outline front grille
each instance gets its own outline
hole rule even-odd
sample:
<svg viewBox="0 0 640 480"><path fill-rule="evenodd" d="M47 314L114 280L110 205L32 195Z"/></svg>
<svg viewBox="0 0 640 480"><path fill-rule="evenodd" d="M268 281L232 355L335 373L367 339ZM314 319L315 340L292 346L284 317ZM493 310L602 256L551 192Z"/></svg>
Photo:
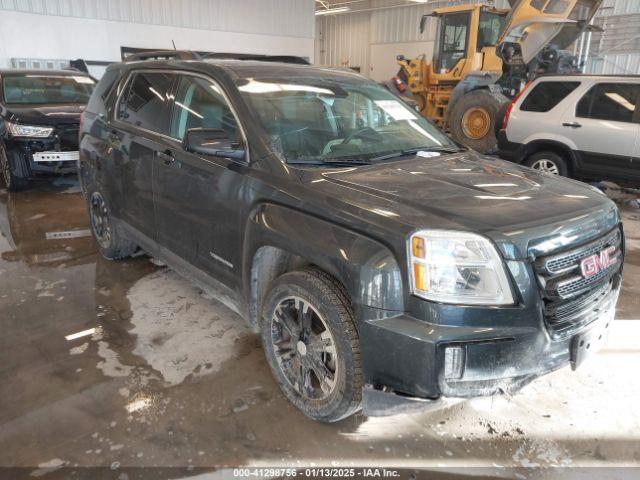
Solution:
<svg viewBox="0 0 640 480"><path fill-rule="evenodd" d="M603 310L609 308L614 275L620 270L622 261L622 237L620 229L617 228L596 240L564 252L536 259L535 267L543 298L545 322L553 339L565 338L596 319ZM610 257L616 259L615 263L603 269L591 277L584 277L580 269L582 260L610 247L615 247Z"/></svg>
<svg viewBox="0 0 640 480"><path fill-rule="evenodd" d="M573 332L597 319L601 313L609 307L608 302L610 294L612 290L612 282L609 281L587 293L567 301L545 302L545 308L544 312L547 325L554 339L564 338L572 334Z"/></svg>
<svg viewBox="0 0 640 480"><path fill-rule="evenodd" d="M552 275L564 273L579 268L579 260L598 252L609 246L620 244L620 230L616 228L613 232L589 244L571 251L551 256L540 262L540 265L544 267L548 273Z"/></svg>

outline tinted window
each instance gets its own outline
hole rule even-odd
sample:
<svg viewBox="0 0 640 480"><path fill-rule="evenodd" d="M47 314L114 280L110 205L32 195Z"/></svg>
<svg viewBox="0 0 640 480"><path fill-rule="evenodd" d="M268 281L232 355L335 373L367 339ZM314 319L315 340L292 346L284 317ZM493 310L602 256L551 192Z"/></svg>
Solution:
<svg viewBox="0 0 640 480"><path fill-rule="evenodd" d="M482 10L480 16L480 21L478 35L477 50L480 51L483 47L496 45L499 37L504 25L506 17L502 14L498 14L493 12Z"/></svg>
<svg viewBox="0 0 640 480"><path fill-rule="evenodd" d="M591 88L578 104L576 112L576 116L580 117L625 122L632 122L638 98L640 85L628 84L601 83Z"/></svg>
<svg viewBox="0 0 640 480"><path fill-rule="evenodd" d="M76 76L66 76L41 74L13 75L4 76L3 83L4 98L6 103L17 104L44 104L87 103L95 85L94 79L80 74Z"/></svg>
<svg viewBox="0 0 640 480"><path fill-rule="evenodd" d="M165 108L169 101L172 82L174 75L162 73L136 73L121 101L118 116L121 120L149 130L161 133L168 133L168 113Z"/></svg>
<svg viewBox="0 0 640 480"><path fill-rule="evenodd" d="M539 112L548 112L561 102L564 98L576 89L580 84L580 82L552 81L538 83L528 94L520 107L520 111Z"/></svg>
<svg viewBox="0 0 640 480"><path fill-rule="evenodd" d="M224 130L229 137L241 142L241 134L232 111L217 85L205 79L197 77L183 76L180 80L174 104L170 131L171 136L182 140L186 131L193 128L207 128Z"/></svg>
<svg viewBox="0 0 640 480"><path fill-rule="evenodd" d="M547 0L531 0L530 5L534 8L541 11L544 7L547 2Z"/></svg>
<svg viewBox="0 0 640 480"><path fill-rule="evenodd" d="M544 13L555 14L561 14L566 11L570 4L570 0L550 0L544 9Z"/></svg>
<svg viewBox="0 0 640 480"><path fill-rule="evenodd" d="M96 86L87 107L87 110L94 113L99 113L105 110L104 104L108 96L112 89L115 82L119 77L119 70L108 70L103 76Z"/></svg>

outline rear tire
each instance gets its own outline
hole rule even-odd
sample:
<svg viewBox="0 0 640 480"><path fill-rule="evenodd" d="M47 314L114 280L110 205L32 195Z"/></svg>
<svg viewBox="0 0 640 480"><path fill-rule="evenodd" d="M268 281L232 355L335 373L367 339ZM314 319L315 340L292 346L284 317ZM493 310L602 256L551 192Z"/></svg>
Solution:
<svg viewBox="0 0 640 480"><path fill-rule="evenodd" d="M504 95L492 92L486 89L480 89L469 92L457 101L448 115L447 123L455 140L483 154L494 152L497 146L496 127L497 122L502 120L499 113L508 100Z"/></svg>
<svg viewBox="0 0 640 480"><path fill-rule="evenodd" d="M18 151L8 150L0 143L0 168L5 185L8 191L14 192L22 190L26 188L28 184L28 173L25 178L25 173L28 172L27 160L22 153Z"/></svg>
<svg viewBox="0 0 640 480"><path fill-rule="evenodd" d="M353 414L360 408L363 379L360 366L360 347L352 309L341 285L322 271L315 269L287 273L276 279L265 299L261 319L262 341L268 363L277 382L288 400L307 416L321 422L336 422Z"/></svg>
<svg viewBox="0 0 640 480"><path fill-rule="evenodd" d="M100 251L103 257L110 260L122 259L131 256L137 249L136 245L125 237L118 224L113 221L107 202L101 192L94 188L87 188L87 200L91 229Z"/></svg>
<svg viewBox="0 0 640 480"><path fill-rule="evenodd" d="M524 164L526 166L539 171L561 176L569 177L569 170L567 162L563 156L551 151L541 151L543 152L538 152L528 157Z"/></svg>

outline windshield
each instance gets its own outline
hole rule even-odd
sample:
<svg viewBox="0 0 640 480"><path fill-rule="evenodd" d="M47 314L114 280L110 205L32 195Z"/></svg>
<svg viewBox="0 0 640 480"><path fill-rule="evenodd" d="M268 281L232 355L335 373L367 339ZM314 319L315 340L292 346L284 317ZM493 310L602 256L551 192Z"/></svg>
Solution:
<svg viewBox="0 0 640 480"><path fill-rule="evenodd" d="M287 162L324 162L350 159L368 161L382 156L413 149L458 149L456 145L435 127L383 87L363 80L349 81L334 78L256 79L239 80L238 88L253 110L257 119L266 133L273 149Z"/></svg>
<svg viewBox="0 0 640 480"><path fill-rule="evenodd" d="M87 103L90 97L95 84L94 80L86 76L25 75L12 75L3 76L3 93L5 102L11 104L46 104Z"/></svg>

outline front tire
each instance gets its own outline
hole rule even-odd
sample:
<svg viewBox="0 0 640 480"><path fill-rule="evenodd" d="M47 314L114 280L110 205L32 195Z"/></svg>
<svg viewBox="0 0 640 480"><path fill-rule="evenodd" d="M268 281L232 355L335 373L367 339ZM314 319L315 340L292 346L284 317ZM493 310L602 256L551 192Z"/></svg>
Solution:
<svg viewBox="0 0 640 480"><path fill-rule="evenodd" d="M569 171L567 163L564 157L554 152L548 151L542 151L544 152L539 152L532 155L524 162L524 165L535 170L556 175L567 177L569 176Z"/></svg>
<svg viewBox="0 0 640 480"><path fill-rule="evenodd" d="M287 273L278 278L265 298L261 321L262 339L266 357L275 379L289 401L307 416L315 420L325 422L335 422L354 414L360 407L363 381L360 365L360 347L352 309L343 289L337 282L325 273L315 269Z"/></svg>
<svg viewBox="0 0 640 480"><path fill-rule="evenodd" d="M26 160L21 152L11 151L12 150L7 151L4 145L0 144L0 168L5 185L8 191L13 192L23 190L28 184L28 179L18 173L18 171L23 172L27 171Z"/></svg>
<svg viewBox="0 0 640 480"><path fill-rule="evenodd" d="M101 192L95 189L88 189L87 191L89 216L92 233L99 247L100 252L106 259L113 260L122 259L130 256L136 251L137 246L125 237L118 225L114 223L107 202Z"/></svg>

